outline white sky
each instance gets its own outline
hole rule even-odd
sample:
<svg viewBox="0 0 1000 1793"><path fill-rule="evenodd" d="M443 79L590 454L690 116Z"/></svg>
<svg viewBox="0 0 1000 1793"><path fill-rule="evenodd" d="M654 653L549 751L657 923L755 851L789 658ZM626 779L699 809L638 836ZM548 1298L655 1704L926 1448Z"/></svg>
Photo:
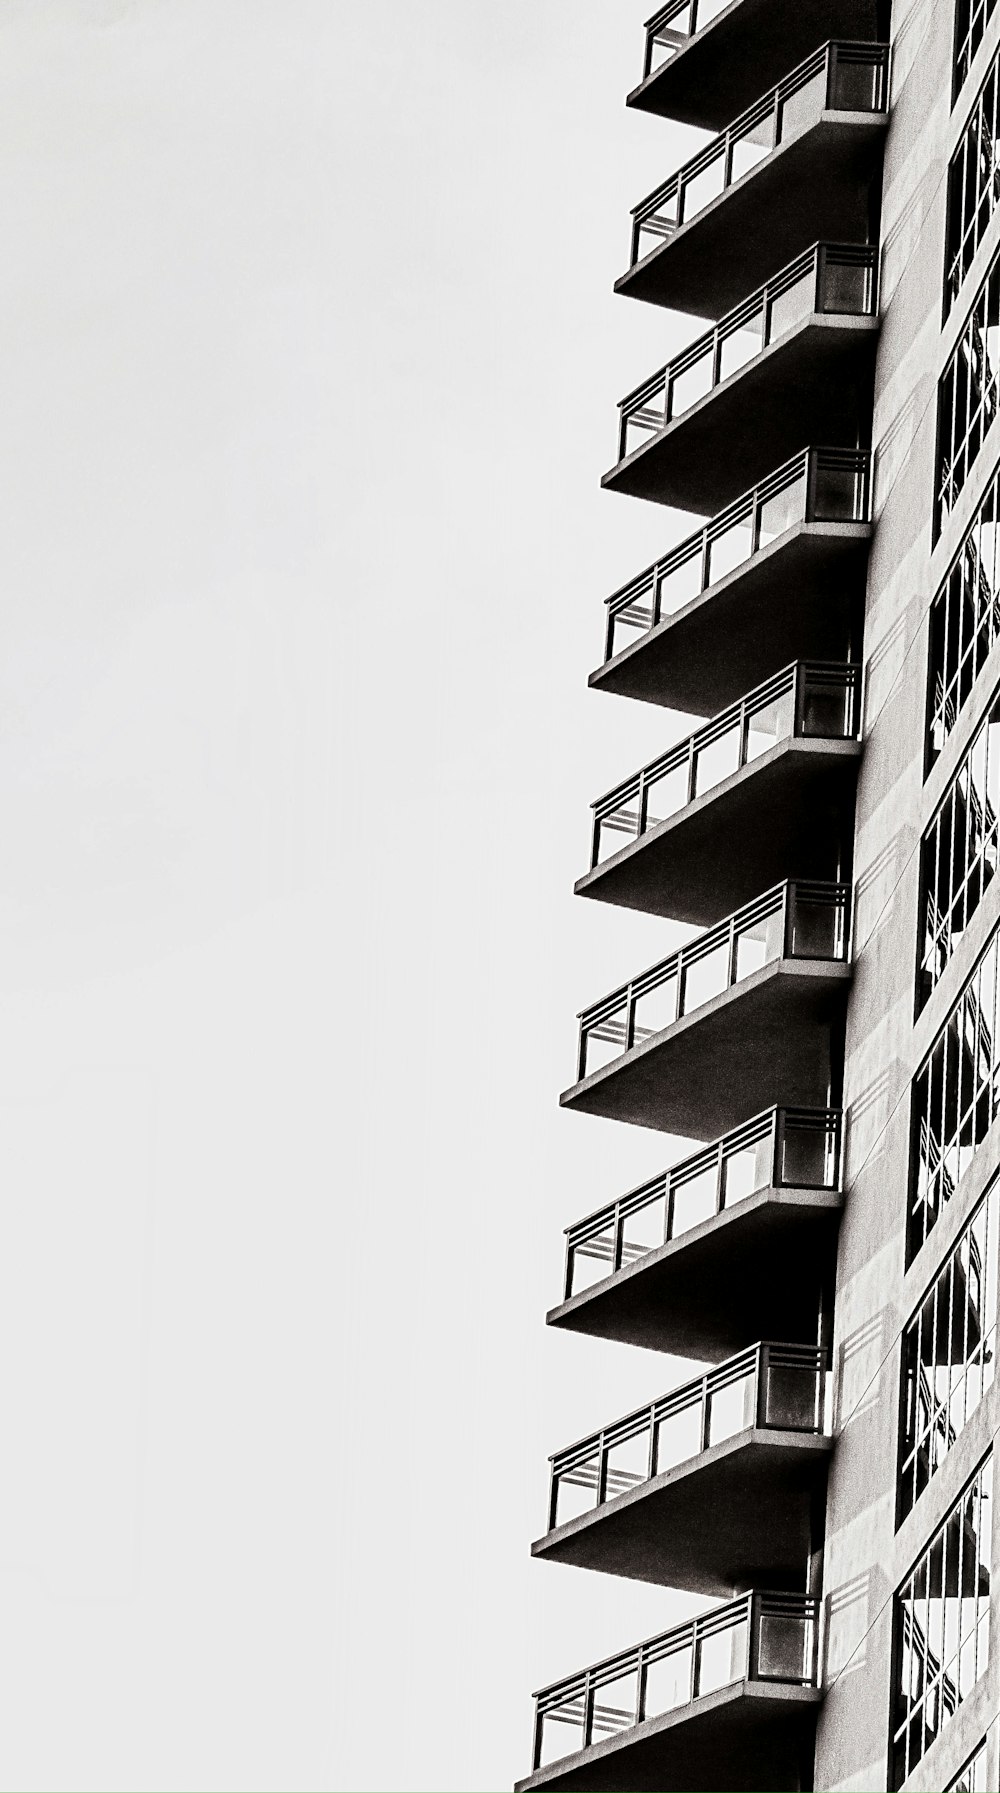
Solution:
<svg viewBox="0 0 1000 1793"><path fill-rule="evenodd" d="M557 1092L573 1078L576 1009L675 943L668 924L571 899L586 862L589 801L684 731L681 720L585 691L601 652L604 595L686 531L691 520L598 492L615 447L615 401L692 334L692 324L611 297L627 248L627 212L698 140L621 106L641 64L643 5L594 0L4 0L0 10L0 1174L2 1784L10 1787L496 1789L529 1769L531 1689L671 1622L693 1601L528 1559L544 1520L548 1453L680 1380L683 1365L596 1341L546 1334L542 1314L560 1294L562 1227L677 1155L661 1137L558 1113Z"/></svg>

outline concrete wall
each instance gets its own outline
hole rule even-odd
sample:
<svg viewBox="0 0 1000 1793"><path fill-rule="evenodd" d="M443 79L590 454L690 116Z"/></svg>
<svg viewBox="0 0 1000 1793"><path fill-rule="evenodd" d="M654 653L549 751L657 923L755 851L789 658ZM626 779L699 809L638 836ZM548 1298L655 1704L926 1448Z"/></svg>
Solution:
<svg viewBox="0 0 1000 1793"><path fill-rule="evenodd" d="M860 779L856 837L856 979L848 1016L845 1077L848 1197L839 1250L835 1343L837 1445L831 1474L825 1568L827 1697L819 1723L815 1786L871 1792L888 1785L893 1595L986 1450L997 1425L998 1389L993 1390L897 1534L895 1518L901 1332L953 1243L1000 1154L998 1130L982 1145L972 1171L908 1272L905 1267L911 1082L914 1074L1000 916L1000 894L993 888L915 1027L914 1008L920 838L955 763L968 744L1000 677L1000 661L987 667L940 764L924 784L928 609L1000 453L999 424L936 548L931 542L937 380L1000 239L999 210L942 332L947 166L1000 37L1000 17L995 18L952 114L951 89L953 5L937 0L896 0L893 10L892 121L887 143L883 209L883 329L877 371L875 417L877 531L870 564L866 622L865 756ZM997 1649L988 1673L908 1783L926 1789L946 1787L978 1743L999 1703ZM988 1785L997 1785L994 1732Z"/></svg>

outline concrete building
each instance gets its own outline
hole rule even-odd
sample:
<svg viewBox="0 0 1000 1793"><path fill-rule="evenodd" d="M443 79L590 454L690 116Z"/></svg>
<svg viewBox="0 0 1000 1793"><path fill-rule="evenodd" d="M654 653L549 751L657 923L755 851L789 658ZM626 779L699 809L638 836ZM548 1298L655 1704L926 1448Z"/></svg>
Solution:
<svg viewBox="0 0 1000 1793"><path fill-rule="evenodd" d="M978 0L670 0L647 25L644 67L629 105L716 131L710 143L636 207L623 295L709 319L703 336L622 403L619 458L605 485L711 519L609 599L606 655L593 687L692 713L694 733L596 804L592 858L579 894L696 924L696 937L582 1014L579 1064L563 1105L705 1142L702 1149L569 1229L566 1285L549 1323L691 1357L693 1381L554 1457L550 1519L535 1555L713 1596L709 1612L539 1693L530 1788L964 1790L1000 1787L1000 1641L994 1609L997 1289L1000 1238L1000 606L997 523L1000 470L1000 5Z"/></svg>

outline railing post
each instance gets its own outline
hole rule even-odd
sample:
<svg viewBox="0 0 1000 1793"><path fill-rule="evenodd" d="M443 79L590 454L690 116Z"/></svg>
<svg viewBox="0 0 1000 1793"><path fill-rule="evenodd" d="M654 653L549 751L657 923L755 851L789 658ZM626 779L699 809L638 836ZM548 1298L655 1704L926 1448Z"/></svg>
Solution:
<svg viewBox="0 0 1000 1793"><path fill-rule="evenodd" d="M725 1203L725 1171L726 1163L725 1140L721 1139L717 1150L716 1171L715 1209L716 1215L724 1211Z"/></svg>
<svg viewBox="0 0 1000 1793"><path fill-rule="evenodd" d="M776 1108L773 1115L772 1132L772 1183L775 1188L784 1187L784 1162L785 1110Z"/></svg>
<svg viewBox="0 0 1000 1793"><path fill-rule="evenodd" d="M710 1373L706 1373L702 1380L701 1420L700 1425L700 1453L708 1449L709 1427L709 1404L710 1400L709 1379Z"/></svg>
<svg viewBox="0 0 1000 1793"><path fill-rule="evenodd" d="M757 1351L756 1429L764 1429L766 1425L767 1385L769 1377L769 1347L765 1344L760 1344Z"/></svg>
<svg viewBox="0 0 1000 1793"><path fill-rule="evenodd" d="M805 702L805 694L807 667L805 663L800 661L796 666L794 677L794 709L793 736L801 736L804 732Z"/></svg>
<svg viewBox="0 0 1000 1793"><path fill-rule="evenodd" d="M831 44L826 52L827 70L826 97L826 105L824 109L831 109L837 66L837 48L836 44Z"/></svg>
<svg viewBox="0 0 1000 1793"><path fill-rule="evenodd" d="M624 1226L620 1200L615 1207L612 1265L612 1274L617 1273L621 1267L623 1258Z"/></svg>
<svg viewBox="0 0 1000 1793"><path fill-rule="evenodd" d="M783 958L792 958L793 932L793 915L796 885L790 881L785 884L782 897L783 907Z"/></svg>
<svg viewBox="0 0 1000 1793"><path fill-rule="evenodd" d="M805 511L804 522L815 520L817 476L816 452L813 448L806 451L805 484L806 488L805 497Z"/></svg>
<svg viewBox="0 0 1000 1793"><path fill-rule="evenodd" d="M747 1660L747 1680L755 1680L759 1679L759 1656L760 1596L755 1593L747 1594L748 1653Z"/></svg>

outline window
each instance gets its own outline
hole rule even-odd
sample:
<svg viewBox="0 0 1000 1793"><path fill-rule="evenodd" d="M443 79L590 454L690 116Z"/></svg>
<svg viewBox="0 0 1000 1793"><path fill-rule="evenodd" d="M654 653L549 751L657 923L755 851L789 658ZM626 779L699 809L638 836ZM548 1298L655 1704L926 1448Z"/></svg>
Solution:
<svg viewBox="0 0 1000 1793"><path fill-rule="evenodd" d="M914 1084L914 1169L909 1231L909 1257L913 1257L929 1234L957 1186L1000 1107L1000 1057L996 1046L998 1011L998 935L996 931L944 1025Z"/></svg>
<svg viewBox="0 0 1000 1793"><path fill-rule="evenodd" d="M927 1548L896 1600L892 1788L899 1789L970 1693L989 1663L989 1642L992 1457L988 1456Z"/></svg>
<svg viewBox="0 0 1000 1793"><path fill-rule="evenodd" d="M1000 472L995 472L968 532L930 609L930 629L928 751L931 763L941 751L973 689L983 665L1000 632L1000 570L997 563L997 515Z"/></svg>
<svg viewBox="0 0 1000 1793"><path fill-rule="evenodd" d="M898 1520L902 1523L992 1385L997 1325L997 1270L1000 1259L1000 1187L994 1185L983 1198L902 1337L902 1432Z"/></svg>
<svg viewBox="0 0 1000 1793"><path fill-rule="evenodd" d="M953 99L956 99L967 77L974 57L995 9L996 0L957 0Z"/></svg>
<svg viewBox="0 0 1000 1793"><path fill-rule="evenodd" d="M997 414L1000 348L1000 256L998 252L983 283L939 385L937 484L934 527L935 542L940 534L944 519L952 511L975 463Z"/></svg>
<svg viewBox="0 0 1000 1793"><path fill-rule="evenodd" d="M985 1737L973 1757L965 1766L957 1779L950 1784L947 1793L987 1793L986 1770L986 1740Z"/></svg>
<svg viewBox="0 0 1000 1793"><path fill-rule="evenodd" d="M951 161L949 172L945 310L947 314L956 299L1000 197L1000 172L997 161L998 143L998 73L1000 58L995 57L973 109L965 134Z"/></svg>
<svg viewBox="0 0 1000 1793"><path fill-rule="evenodd" d="M998 852L998 812L1000 808L1000 691L989 714L983 722L958 769L935 816L923 837L921 869L922 943L918 1000L921 1005L929 996L957 948L996 871Z"/></svg>

